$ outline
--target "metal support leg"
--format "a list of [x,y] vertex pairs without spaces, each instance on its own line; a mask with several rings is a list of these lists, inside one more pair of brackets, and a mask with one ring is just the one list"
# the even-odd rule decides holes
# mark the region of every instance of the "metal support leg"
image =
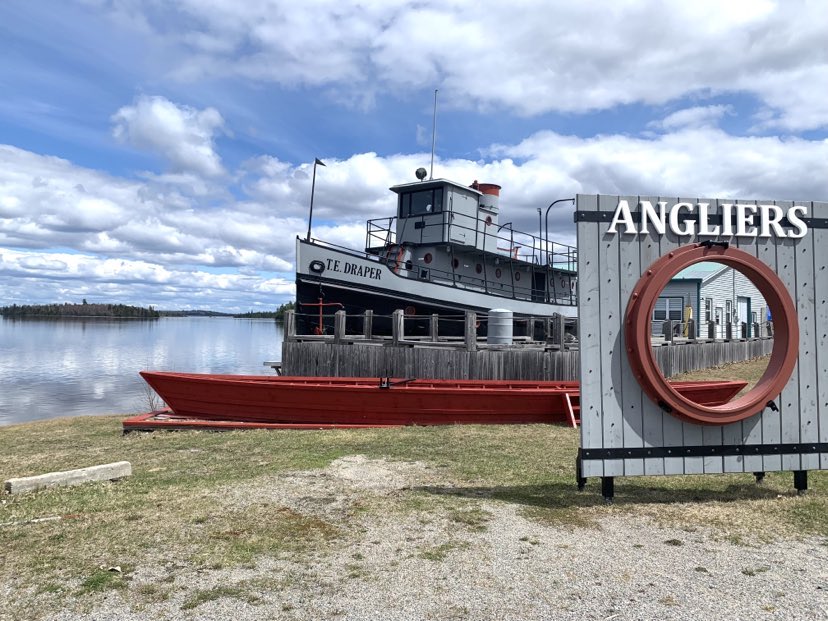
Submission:
[[582,461],[580,454],[576,459],[576,473],[577,487],[578,491],[583,491],[587,482],[585,477],[583,477],[583,472]]
[[610,504],[613,502],[614,494],[614,477],[608,476],[610,477],[602,477],[601,482],[602,495],[606,504]]
[[756,484],[762,484],[764,480],[766,472],[762,471],[758,471],[753,473],[755,480]]
[[794,486],[797,491],[798,495],[803,495],[807,491],[808,485],[807,478],[808,470],[800,470],[798,471],[794,471]]

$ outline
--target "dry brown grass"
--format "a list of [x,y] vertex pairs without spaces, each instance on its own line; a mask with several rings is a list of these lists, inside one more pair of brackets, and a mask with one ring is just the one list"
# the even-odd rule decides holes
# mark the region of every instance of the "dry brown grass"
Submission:
[[[796,497],[789,474],[769,474],[761,487],[749,475],[619,478],[615,506],[603,506],[598,481],[590,480],[584,494],[575,492],[574,461],[578,444],[578,431],[558,426],[467,426],[365,430],[298,431],[187,432],[121,435],[119,417],[64,419],[0,428],[0,480],[118,460],[131,461],[134,475],[124,481],[1,497],[0,524],[63,515],[61,521],[0,526],[0,583],[14,598],[17,613],[32,619],[59,608],[64,598],[92,599],[113,588],[140,603],[167,598],[170,587],[163,576],[174,578],[178,569],[253,566],[261,558],[282,558],[301,564],[348,543],[351,530],[373,515],[416,513],[426,519],[447,519],[465,533],[486,530],[489,517],[484,502],[508,503],[518,506],[525,517],[564,528],[600,528],[600,520],[620,514],[648,515],[654,522],[691,529],[711,529],[712,536],[748,544],[767,539],[817,534],[828,537],[828,480],[821,472],[811,473],[809,496]],[[373,459],[428,463],[432,478],[427,485],[413,486],[375,502],[370,493],[350,501],[353,510],[331,519],[271,502],[236,503],[228,491],[272,484],[287,472],[323,469],[339,457],[361,454]],[[685,377],[690,379],[759,377],[761,360]],[[133,568],[155,566],[160,574],[157,584],[132,585]],[[217,594],[207,592],[193,599],[193,607]],[[111,576],[100,567],[120,566],[123,572]],[[438,558],[448,551],[437,549],[423,552]]]

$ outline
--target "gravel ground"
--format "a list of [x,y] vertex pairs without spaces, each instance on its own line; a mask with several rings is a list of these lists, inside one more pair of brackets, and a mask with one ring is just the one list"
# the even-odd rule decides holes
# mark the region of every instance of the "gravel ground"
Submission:
[[[713,530],[659,527],[647,518],[617,514],[600,519],[597,528],[559,527],[523,518],[520,506],[491,500],[422,493],[418,489],[440,488],[445,491],[456,485],[443,470],[420,463],[382,461],[353,456],[335,461],[325,470],[289,473],[221,491],[216,502],[238,507],[261,502],[319,517],[341,527],[345,535],[301,558],[263,559],[255,567],[209,570],[184,565],[136,568],[128,592],[111,592],[89,605],[75,600],[50,620],[208,619],[241,621],[266,619],[317,620],[513,619],[518,620],[550,619],[828,619],[828,545],[818,538],[746,545],[732,543]],[[237,587],[234,594],[181,609],[198,591]],[[166,600],[152,601],[138,596],[143,586],[169,584]],[[428,505],[420,509],[412,501],[424,501]]]

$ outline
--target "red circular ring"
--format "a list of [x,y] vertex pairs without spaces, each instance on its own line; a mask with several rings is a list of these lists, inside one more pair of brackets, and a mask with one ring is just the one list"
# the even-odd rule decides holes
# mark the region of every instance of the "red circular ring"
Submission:
[[[790,377],[798,358],[799,330],[796,308],[783,282],[769,266],[754,256],[736,248],[709,247],[694,244],[681,247],[656,260],[642,275],[631,294],[627,307],[624,327],[628,357],[634,374],[645,393],[658,405],[678,418],[689,422],[714,425],[722,425],[744,420],[762,411],[768,402],[778,396]],[[657,298],[668,282],[680,271],[691,265],[710,260],[726,265],[743,273],[757,288],[767,303],[774,321],[774,343],[769,363],[763,375],[754,387],[743,396],[728,403],[716,406],[700,405],[679,394],[668,382],[656,364],[650,340],[650,323]]]

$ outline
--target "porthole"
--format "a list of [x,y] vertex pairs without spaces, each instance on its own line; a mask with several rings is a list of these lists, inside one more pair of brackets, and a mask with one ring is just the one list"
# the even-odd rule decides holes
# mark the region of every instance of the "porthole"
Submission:
[[521,277],[520,272],[515,272],[514,277],[515,280],[518,281],[519,281]]
[[426,253],[423,258],[425,264],[429,264],[432,262],[433,258],[431,253]]
[[482,264],[478,263],[477,263],[475,267],[475,270],[477,274],[481,274],[483,270],[483,268]]
[[500,279],[502,275],[502,271],[501,268],[496,268],[495,273],[496,278],[499,279]]
[[[780,277],[766,264],[753,255],[733,247],[714,249],[697,244],[680,247],[655,261],[643,274],[636,285],[627,305],[625,325],[625,341],[631,369],[645,394],[664,410],[684,421],[693,423],[721,425],[742,421],[764,410],[773,399],[777,398],[788,381],[797,362],[799,341],[799,330],[796,307]],[[742,273],[757,288],[771,310],[774,321],[774,342],[769,362],[763,375],[750,391],[730,402],[715,406],[702,405],[683,397],[666,379],[654,357],[650,334],[653,312],[659,296],[667,283],[681,270],[701,262],[721,263]]]
[[456,258],[455,257],[452,261],[452,265],[454,269],[457,269],[459,266],[459,260]]

